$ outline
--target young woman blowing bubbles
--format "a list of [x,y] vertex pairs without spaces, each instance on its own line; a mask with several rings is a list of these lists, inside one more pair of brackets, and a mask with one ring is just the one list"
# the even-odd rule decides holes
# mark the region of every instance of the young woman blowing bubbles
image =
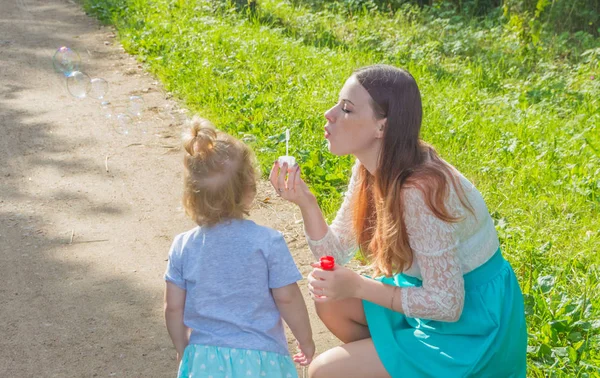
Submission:
[[[280,195],[300,207],[309,245],[315,257],[332,254],[338,262],[333,272],[320,269],[316,263],[308,281],[318,314],[326,326],[345,344],[326,351],[313,361],[308,371],[311,378],[360,377],[525,377],[527,336],[522,295],[512,268],[502,255],[492,219],[478,190],[450,164],[440,158],[434,148],[420,140],[422,109],[420,93],[414,78],[406,71],[386,65],[374,65],[357,70],[346,82],[341,90],[338,103],[326,112],[325,136],[331,153],[338,155],[354,155],[356,159],[344,201],[331,225],[327,225],[315,199],[300,176],[300,168],[274,165],[269,179]],[[344,266],[359,249],[372,264],[376,278],[362,276]]]

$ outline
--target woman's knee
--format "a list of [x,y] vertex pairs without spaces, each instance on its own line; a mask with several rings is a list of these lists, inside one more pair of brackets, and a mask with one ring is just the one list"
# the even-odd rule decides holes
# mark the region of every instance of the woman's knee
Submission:
[[324,321],[331,317],[335,317],[337,313],[339,316],[339,311],[336,311],[335,307],[334,302],[315,302],[316,313],[322,321]]
[[367,325],[363,306],[361,301],[355,298],[349,298],[344,300],[315,303],[316,310],[317,314],[325,324],[328,320],[337,321],[341,319],[347,319],[362,325]]
[[316,303],[316,310],[319,317],[327,328],[339,339],[345,343],[359,340],[370,337],[370,333],[366,321],[362,304],[359,300],[350,299],[331,302]]
[[308,370],[308,378],[331,378],[332,376],[330,370],[330,366],[326,364],[325,359],[322,354],[314,359],[311,363]]
[[330,349],[317,356],[311,363],[309,367],[308,372],[310,378],[390,378],[390,377],[380,360],[373,343],[371,339],[369,338],[347,344]]

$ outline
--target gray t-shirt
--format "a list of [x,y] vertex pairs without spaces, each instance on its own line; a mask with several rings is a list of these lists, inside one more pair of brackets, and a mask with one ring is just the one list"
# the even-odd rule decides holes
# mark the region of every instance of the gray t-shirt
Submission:
[[190,344],[257,350],[288,354],[287,344],[281,318],[270,289],[282,287],[303,279],[280,232],[246,220],[231,220],[212,227],[198,227],[176,236],[170,250],[165,279],[186,291],[184,315],[184,324],[192,329]]

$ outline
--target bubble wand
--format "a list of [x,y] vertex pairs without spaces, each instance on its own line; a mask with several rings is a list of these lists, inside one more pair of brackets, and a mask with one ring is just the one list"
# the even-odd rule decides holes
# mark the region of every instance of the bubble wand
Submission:
[[288,169],[294,166],[296,163],[295,157],[291,156],[289,156],[289,148],[290,134],[290,130],[286,129],[285,139],[286,141],[286,155],[284,156],[280,156],[278,159],[278,163],[280,167],[285,163],[287,163],[288,167]]

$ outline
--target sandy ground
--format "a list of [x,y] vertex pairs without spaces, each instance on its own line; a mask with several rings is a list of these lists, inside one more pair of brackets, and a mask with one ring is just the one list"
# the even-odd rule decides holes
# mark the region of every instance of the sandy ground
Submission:
[[[64,0],[0,0],[0,277],[0,377],[168,377],[176,375],[175,353],[164,326],[162,308],[163,276],[169,246],[174,235],[194,226],[185,216],[180,204],[182,163],[179,137],[185,112],[138,63],[121,49],[112,29],[87,16],[76,3]],[[131,95],[141,95],[146,104],[140,121],[129,124],[130,135],[120,135],[114,131],[115,122],[106,118],[98,99],[78,99],[69,94],[63,77],[53,70],[52,57],[57,48],[65,44],[81,54],[81,71],[108,81],[110,87],[105,99],[110,101],[113,113],[125,112]],[[304,240],[298,211],[275,197],[271,187],[263,182],[252,215],[254,221],[283,231],[303,275],[309,273],[311,257]],[[314,315],[314,305],[306,296],[318,348],[322,351],[339,343]],[[306,295],[306,280],[300,285]]]

